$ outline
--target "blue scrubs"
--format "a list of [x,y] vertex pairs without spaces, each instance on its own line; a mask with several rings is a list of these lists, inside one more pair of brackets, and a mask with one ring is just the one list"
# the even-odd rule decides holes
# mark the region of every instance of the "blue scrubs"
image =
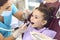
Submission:
[[[12,15],[16,13],[18,10],[13,3],[11,7],[12,9],[12,11],[10,12],[8,16],[4,16],[4,23],[0,22],[0,27],[5,29],[9,29],[7,30],[11,29],[10,22],[11,24]],[[5,31],[4,31],[0,29],[0,33],[5,37],[7,37],[11,35],[11,32]],[[6,13],[5,15],[7,15]]]

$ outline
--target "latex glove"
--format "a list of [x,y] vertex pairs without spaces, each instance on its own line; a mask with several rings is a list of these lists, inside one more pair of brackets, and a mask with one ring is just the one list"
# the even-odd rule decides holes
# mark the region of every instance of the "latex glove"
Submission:
[[28,17],[31,13],[32,12],[28,9],[26,9],[22,12],[25,12],[23,14],[23,18],[25,19],[29,18]]
[[15,39],[17,40],[22,40],[22,35],[21,35],[17,38]]
[[24,33],[27,29],[27,24],[29,23],[25,23],[25,25],[24,23],[22,27],[19,27],[20,33]]
[[26,22],[24,25],[21,25],[23,26],[18,29],[13,33],[12,34],[14,38],[16,38],[21,35],[22,35],[22,32],[23,34],[26,30],[27,28],[26,24],[27,26]]
[[53,39],[41,33],[37,32],[30,32],[31,36],[32,36],[33,40],[53,40]]

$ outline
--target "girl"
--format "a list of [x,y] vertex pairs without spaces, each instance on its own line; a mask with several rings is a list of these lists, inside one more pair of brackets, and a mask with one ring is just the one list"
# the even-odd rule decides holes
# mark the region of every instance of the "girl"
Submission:
[[[26,31],[23,36],[23,40],[33,40],[33,38],[31,36],[30,32],[33,31],[45,34],[47,36],[53,38],[55,37],[56,33],[55,31],[51,30],[45,26],[51,21],[52,17],[52,12],[54,12],[55,8],[53,7],[47,8],[47,6],[42,4],[42,5],[39,6],[41,7],[37,7],[32,13],[29,17],[28,20],[30,23]],[[50,21],[49,22],[49,20],[50,20]]]

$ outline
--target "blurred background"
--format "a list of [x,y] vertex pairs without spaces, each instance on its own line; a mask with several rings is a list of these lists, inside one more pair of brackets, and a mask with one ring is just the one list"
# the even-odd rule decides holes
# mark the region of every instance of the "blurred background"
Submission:
[[31,10],[35,7],[39,5],[39,3],[43,0],[12,0],[12,1],[16,6],[19,10],[22,10],[26,8],[26,9],[30,9]]

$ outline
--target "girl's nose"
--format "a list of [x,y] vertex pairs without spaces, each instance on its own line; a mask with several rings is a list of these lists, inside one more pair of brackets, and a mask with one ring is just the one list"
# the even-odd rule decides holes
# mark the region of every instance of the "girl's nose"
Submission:
[[31,20],[34,20],[36,18],[32,17],[31,16]]

